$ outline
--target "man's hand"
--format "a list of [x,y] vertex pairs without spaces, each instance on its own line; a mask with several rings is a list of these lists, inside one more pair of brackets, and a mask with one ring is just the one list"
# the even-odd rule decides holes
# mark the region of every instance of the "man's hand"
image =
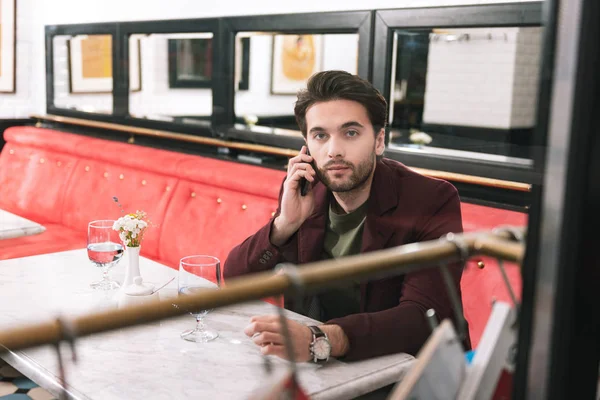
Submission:
[[306,154],[306,146],[303,146],[299,155],[290,159],[288,166],[287,178],[284,183],[279,216],[275,219],[270,240],[273,245],[280,246],[284,244],[299,228],[314,210],[314,196],[311,189],[305,196],[300,196],[300,183],[302,178],[306,178],[311,184],[315,181],[316,172],[311,164],[313,160],[311,156]]
[[[279,315],[266,315],[264,316],[255,316],[251,318],[250,323],[244,330],[245,334],[252,338],[253,342],[261,348],[261,353],[265,355],[274,355],[284,359],[289,359],[287,351],[285,347],[285,339],[283,335],[283,329]],[[310,361],[311,357],[309,347],[312,340],[312,333],[308,327],[290,319],[286,319],[290,336],[295,353],[295,361],[300,362]],[[337,325],[321,325],[320,327],[327,335],[332,346],[331,357],[340,357],[345,355],[349,349],[349,342],[347,337],[343,330]]]
[[[244,329],[244,333],[251,338],[256,345],[260,346],[261,353],[264,355],[274,355],[289,360],[288,354],[285,345],[285,340],[280,318],[278,315],[253,316],[248,326]],[[311,359],[309,347],[312,340],[312,333],[308,327],[290,319],[287,319],[287,325],[294,351],[295,362],[306,362]]]

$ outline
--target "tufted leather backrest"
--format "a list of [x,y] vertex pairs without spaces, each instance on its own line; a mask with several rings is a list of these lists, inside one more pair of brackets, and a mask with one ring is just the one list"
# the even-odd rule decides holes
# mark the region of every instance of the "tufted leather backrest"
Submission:
[[142,254],[176,268],[180,257],[195,254],[208,254],[216,256],[224,262],[229,250],[267,222],[277,207],[278,191],[284,172],[174,152],[76,135],[48,129],[31,127],[14,127],[6,130],[4,135],[7,143],[0,156],[0,183],[3,187],[2,193],[12,193],[0,199],[0,207],[40,222],[56,222],[85,234],[88,222],[97,219],[114,219],[123,214],[111,198],[116,195],[126,212],[145,210],[154,225],[148,230],[142,245]]
[[[191,254],[212,254],[224,262],[230,250],[249,236],[254,233],[270,219],[277,206],[276,199],[249,194],[189,181],[180,181],[173,195],[172,201],[163,224],[159,254],[159,258],[166,261],[171,265],[175,265],[181,257]],[[185,223],[181,221],[190,221]]]
[[58,132],[49,131],[45,134],[41,134],[37,128],[30,127],[8,128],[4,134],[6,143],[0,154],[0,208],[26,217],[41,223],[59,223],[62,218],[62,209],[66,191],[74,170],[79,160],[78,156],[72,155],[72,148],[81,138],[73,136],[67,143],[60,140],[63,134]]
[[[177,179],[171,176],[154,173],[144,170],[136,169],[101,161],[86,159],[79,162],[74,172],[66,193],[66,197],[64,202],[62,223],[66,226],[86,233],[88,221],[99,219],[116,219],[124,214],[112,198],[116,195],[126,213],[142,210],[148,213],[149,218],[155,223],[161,225],[172,197],[171,189],[176,187]],[[157,258],[160,234],[160,228],[152,227],[147,231],[142,244],[142,251],[145,256]]]

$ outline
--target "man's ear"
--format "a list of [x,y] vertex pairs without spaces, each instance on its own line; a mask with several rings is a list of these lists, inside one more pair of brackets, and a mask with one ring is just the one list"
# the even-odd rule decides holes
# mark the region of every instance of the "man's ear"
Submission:
[[378,156],[382,156],[384,152],[385,148],[385,128],[382,128],[376,136],[376,155]]

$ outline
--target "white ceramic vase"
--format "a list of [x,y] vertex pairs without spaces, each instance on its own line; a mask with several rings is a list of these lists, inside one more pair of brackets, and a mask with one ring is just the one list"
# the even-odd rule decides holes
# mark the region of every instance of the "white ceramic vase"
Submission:
[[124,288],[126,288],[134,283],[134,278],[141,275],[139,266],[140,254],[141,246],[135,247],[131,247],[127,246],[126,251],[128,262],[124,282],[122,286]]

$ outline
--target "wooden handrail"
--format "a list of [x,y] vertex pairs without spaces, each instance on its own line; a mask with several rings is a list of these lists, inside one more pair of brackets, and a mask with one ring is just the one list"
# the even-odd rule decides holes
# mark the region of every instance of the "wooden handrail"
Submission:
[[268,146],[236,142],[185,134],[166,131],[105,122],[83,119],[50,115],[41,116],[32,114],[31,118],[35,119],[74,125],[118,131],[134,135],[162,138],[211,146],[231,148],[255,152],[285,156],[291,158],[298,154],[298,150],[285,149]]
[[414,167],[409,167],[414,171],[426,176],[437,178],[450,181],[472,184],[511,190],[525,192],[531,192],[531,185],[525,183],[502,180],[484,177],[474,176],[449,172],[418,168]]
[[[142,324],[186,314],[188,309],[209,309],[261,299],[282,294],[288,295],[292,294],[297,280],[285,274],[280,274],[270,271],[231,279],[221,290],[201,292],[197,294],[173,299],[158,300],[141,305],[92,313],[75,318],[66,322],[75,335],[79,337]],[[459,261],[461,257],[456,245],[448,240],[441,239],[425,242],[415,243],[339,259],[327,260],[310,263],[298,268],[295,274],[297,278],[303,285],[305,291],[310,293],[336,284],[369,278],[405,274],[415,270],[434,267],[442,263]],[[508,232],[488,233],[484,232],[454,235],[456,241],[465,245],[469,256],[484,254],[520,263],[524,253],[524,245],[508,241],[510,236]],[[7,349],[12,351],[57,342],[64,339],[60,324],[56,321],[48,321],[22,327],[0,330],[0,353]]]
[[[250,144],[203,137],[166,131],[98,121],[84,119],[50,115],[32,115],[31,118],[35,119],[80,126],[125,132],[132,135],[148,136],[213,146],[223,147],[261,153],[278,155],[290,158],[298,155],[298,150],[280,148],[262,145]],[[530,192],[532,188],[530,184],[448,172],[413,167],[409,167],[414,171],[426,176],[433,177],[450,181],[518,191],[525,192]]]

